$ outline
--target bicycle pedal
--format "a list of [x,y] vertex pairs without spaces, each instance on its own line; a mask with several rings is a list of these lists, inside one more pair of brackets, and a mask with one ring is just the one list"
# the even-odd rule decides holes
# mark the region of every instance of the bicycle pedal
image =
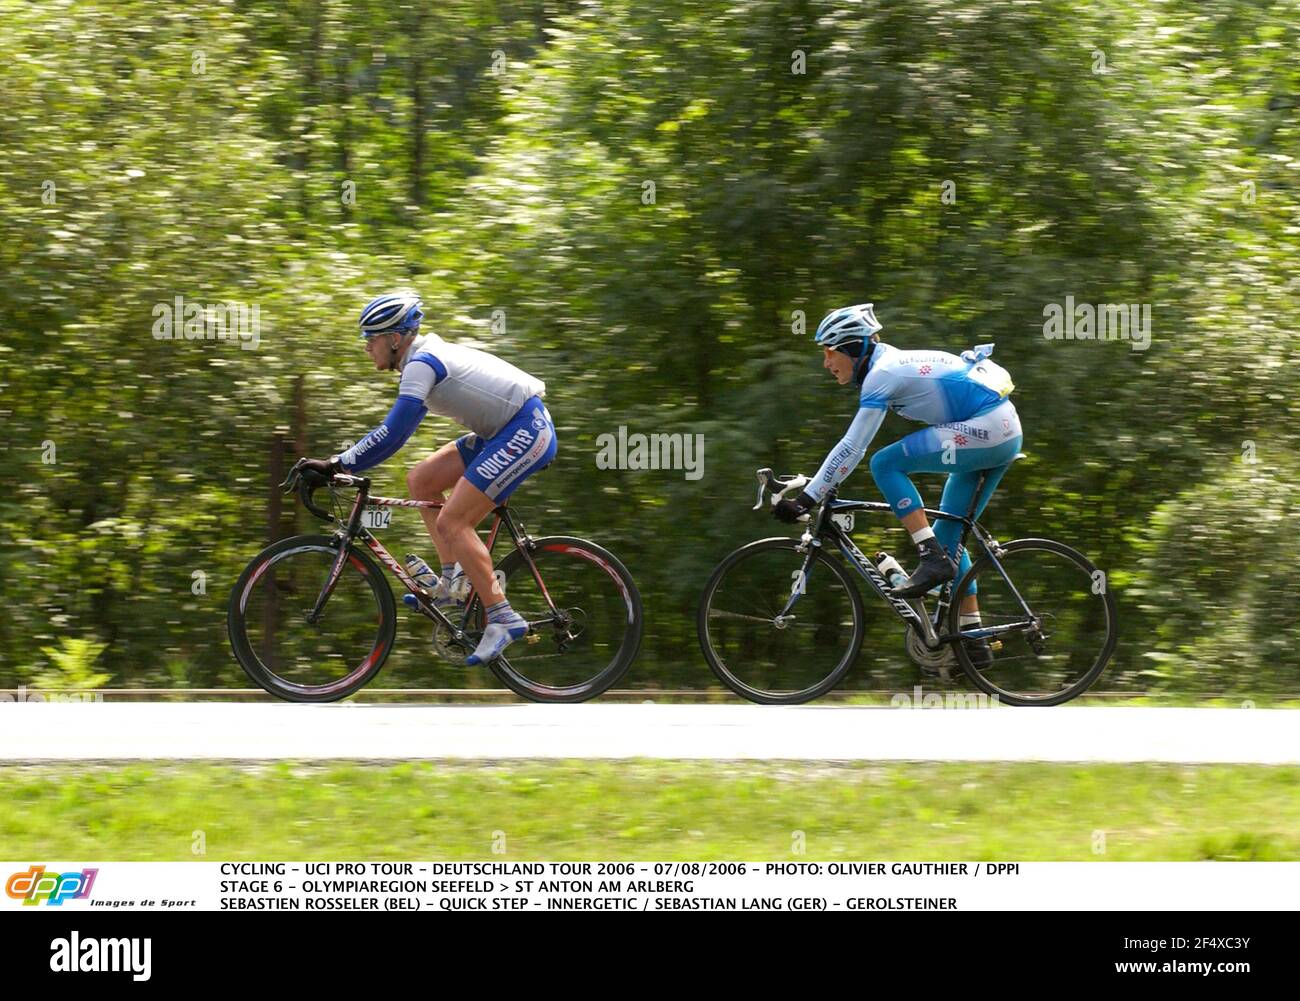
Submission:
[[525,639],[528,644],[535,644],[541,641],[541,635],[537,633],[531,632],[526,635]]
[[989,640],[989,647],[994,653],[1002,650],[1003,646],[1002,642],[999,640]]

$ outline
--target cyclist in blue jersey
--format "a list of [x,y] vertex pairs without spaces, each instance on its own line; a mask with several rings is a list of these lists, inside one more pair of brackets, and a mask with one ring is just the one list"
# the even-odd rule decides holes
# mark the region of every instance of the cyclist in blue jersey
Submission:
[[[888,410],[927,426],[876,452],[870,461],[874,480],[919,549],[920,565],[894,593],[902,598],[915,598],[967,571],[971,561],[964,548],[958,556],[961,523],[943,518],[935,529],[929,525],[920,496],[909,475],[915,472],[949,473],[939,510],[964,516],[970,508],[982,471],[988,472],[974,512],[978,518],[1024,441],[1018,414],[1008,397],[1014,386],[1007,371],[990,360],[993,344],[981,345],[958,356],[943,351],[898,349],[879,341],[880,324],[870,303],[832,310],[819,325],[814,341],[824,349],[824,365],[842,386],[852,382],[859,388],[859,409],[844,437],[832,450],[805,490],[796,499],[782,499],[773,513],[782,521],[795,522],[844,480],[865,455]],[[961,599],[960,622],[963,627],[979,625],[978,602],[973,589]],[[992,660],[987,641],[971,644],[976,662]]]
[[481,642],[465,662],[470,665],[486,664],[529,630],[526,620],[513,611],[493,572],[490,556],[475,527],[528,477],[553,461],[557,446],[555,427],[543,400],[545,383],[492,354],[442,340],[435,333],[420,335],[421,301],[414,292],[402,291],[376,297],[361,311],[360,328],[368,354],[378,370],[400,372],[398,396],[385,421],[344,452],[325,460],[307,460],[302,466],[322,474],[363,471],[387,459],[401,448],[428,412],[449,418],[470,430],[412,467],[406,480],[412,499],[442,502],[442,508],[419,508],[443,567],[438,575],[419,557],[408,557],[407,569],[443,609],[463,607],[456,599],[456,579],[460,567],[482,599],[488,618]]

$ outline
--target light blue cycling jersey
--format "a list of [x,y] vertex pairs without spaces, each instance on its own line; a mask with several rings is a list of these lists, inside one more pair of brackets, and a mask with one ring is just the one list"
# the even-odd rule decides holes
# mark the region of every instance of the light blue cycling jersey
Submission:
[[354,472],[373,467],[398,451],[429,411],[451,419],[489,441],[516,416],[531,398],[545,396],[545,383],[490,353],[442,340],[434,334],[417,336],[404,352],[398,366],[401,373],[398,398],[384,422],[338,458],[346,471]]
[[989,360],[994,345],[981,345],[959,357],[943,351],[901,350],[881,342],[874,347],[861,388],[858,412],[843,439],[833,448],[805,491],[820,503],[829,491],[843,481],[864,457],[888,410],[909,419],[934,426],[981,417],[1000,405],[1015,387],[1005,369]]

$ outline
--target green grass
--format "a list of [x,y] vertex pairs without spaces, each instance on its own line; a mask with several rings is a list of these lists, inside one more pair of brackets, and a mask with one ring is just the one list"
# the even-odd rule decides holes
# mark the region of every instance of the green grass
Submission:
[[[1097,765],[938,763],[866,764],[634,761],[257,764],[0,765],[6,807],[0,813],[0,859],[179,860],[192,859],[419,860],[839,860],[1300,860],[1300,768],[1264,766]],[[802,830],[807,850],[796,856],[793,841]]]

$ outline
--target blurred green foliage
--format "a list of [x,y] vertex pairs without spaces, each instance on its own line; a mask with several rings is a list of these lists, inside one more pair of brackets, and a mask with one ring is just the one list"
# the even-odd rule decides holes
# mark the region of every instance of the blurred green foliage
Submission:
[[[1300,5],[1262,0],[835,3],[759,0],[747,4],[329,0],[0,2],[0,234],[0,440],[9,480],[0,497],[0,685],[59,670],[60,649],[121,685],[246,685],[224,639],[224,602],[239,570],[269,538],[309,526],[304,513],[276,509],[271,480],[297,450],[326,455],[379,422],[395,390],[364,358],[352,323],[367,297],[409,283],[424,294],[428,327],[449,338],[487,345],[545,380],[562,442],[558,462],[517,496],[530,530],[587,535],[619,553],[639,580],[650,621],[629,685],[702,687],[711,681],[695,646],[693,608],[710,568],[737,543],[776,532],[750,506],[753,468],[811,472],[853,414],[852,394],[830,383],[794,316],[873,299],[891,344],[959,350],[989,340],[1014,376],[1029,458],[1009,474],[986,519],[1000,538],[1043,534],[1079,546],[1109,573],[1123,612],[1121,646],[1102,687],[1249,692],[1300,689],[1294,522],[1300,508],[1295,362],[1300,294]],[[1045,339],[1042,310],[1069,297],[1088,303],[1150,303],[1152,346]],[[705,473],[597,470],[597,436],[618,429],[704,434]],[[154,338],[155,308],[175,300],[257,306],[261,344]],[[383,680],[401,686],[478,686],[483,678],[433,659],[423,624],[407,621]],[[897,624],[876,607],[855,685],[911,685]],[[459,431],[433,418],[377,475],[380,492],[403,494],[405,466]],[[909,548],[895,524],[859,522],[862,547]],[[396,553],[431,549],[412,516],[383,538]],[[864,464],[846,493],[877,495]],[[876,445],[913,429],[891,416]]]

